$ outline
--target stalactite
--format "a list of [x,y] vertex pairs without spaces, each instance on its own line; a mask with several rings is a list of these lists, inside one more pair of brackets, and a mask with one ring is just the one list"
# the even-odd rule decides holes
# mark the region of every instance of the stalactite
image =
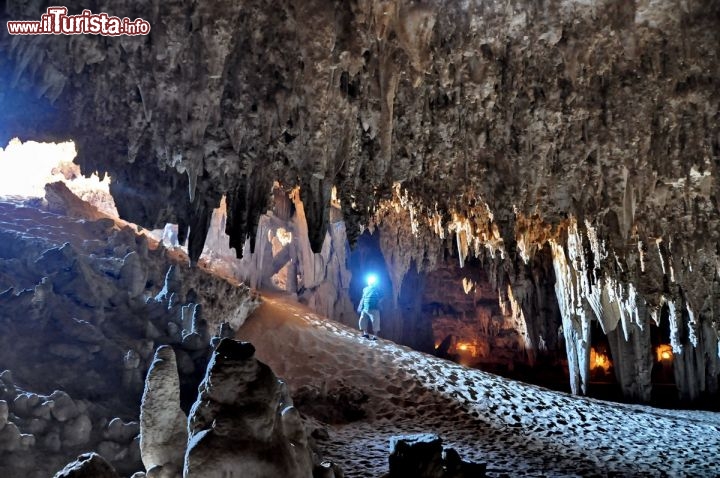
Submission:
[[[505,248],[492,213],[485,202],[474,200],[476,205],[467,207],[464,213],[454,211],[445,225],[438,214],[396,186],[395,199],[379,207],[373,221],[380,226],[385,241],[384,252],[392,270],[394,288],[398,287],[407,271],[412,257],[412,243],[405,246],[401,237],[418,236],[418,231],[441,238],[441,234],[453,233],[461,268],[469,257],[481,257],[485,250],[492,257],[500,251],[499,262],[487,270],[499,292],[499,304],[506,309],[506,316],[515,322],[515,328],[527,353],[529,362],[534,362],[539,344],[548,342],[547,323],[539,324],[536,316],[526,312],[542,293],[529,285],[522,273],[545,244],[549,244],[555,283],[555,292],[562,321],[562,334],[567,354],[573,393],[586,393],[589,380],[589,356],[591,337],[591,322],[597,319],[610,342],[613,359],[617,364],[616,374],[625,395],[643,401],[650,400],[652,360],[649,338],[649,320],[660,321],[655,296],[649,296],[654,305],[648,303],[635,283],[637,270],[647,274],[657,270],[668,276],[671,283],[676,283],[677,275],[674,271],[672,255],[661,246],[663,240],[655,239],[659,254],[655,263],[649,262],[642,249],[643,240],[633,231],[639,254],[633,257],[636,263],[622,261],[618,253],[607,245],[601,229],[587,219],[580,225],[573,216],[554,228],[537,216],[526,216],[516,210],[515,225],[515,245],[522,263],[508,264]],[[677,299],[660,298],[668,305],[672,344],[676,354],[689,349],[694,356],[705,338],[695,311],[686,300],[681,303],[682,313],[677,308]],[[684,396],[696,397],[700,390],[705,390],[706,368],[699,358],[685,359],[686,365],[678,365]],[[516,272],[508,276],[497,267],[501,262]],[[405,235],[400,233],[402,220],[410,224]],[[715,334],[707,346],[715,350],[717,339]],[[620,280],[618,271],[625,273],[628,280]],[[717,382],[717,371],[711,378]],[[716,370],[709,365],[706,370]]]
[[414,261],[419,272],[433,270],[442,254],[441,238],[435,234],[438,217],[432,218],[408,196],[406,192],[402,191],[400,185],[396,184],[393,189],[393,199],[380,203],[369,226],[371,231],[380,230],[381,249],[388,265],[393,287],[393,304],[398,299],[404,278]]
[[667,301],[668,313],[668,318],[670,326],[670,340],[674,355],[681,355],[683,352],[683,346],[681,340],[681,333],[683,325],[681,317],[678,317],[677,307],[674,301],[671,300]]
[[556,292],[561,313],[562,319],[563,334],[567,356],[571,390],[575,394],[586,393],[589,379],[590,326],[588,317],[581,304],[580,285],[576,274],[571,268],[563,246],[551,241],[556,280]]
[[276,182],[272,194],[274,199],[271,211],[261,215],[257,229],[255,252],[250,252],[249,241],[246,241],[243,257],[234,265],[234,273],[241,280],[248,281],[251,287],[280,291],[293,295],[318,313],[352,326],[356,326],[356,316],[349,297],[349,290],[351,275],[347,267],[348,242],[340,202],[333,193],[328,205],[330,222],[319,253],[313,253],[310,243],[304,205],[298,187],[288,190]]
[[511,307],[511,314],[513,327],[518,333],[521,339],[521,345],[525,350],[528,355],[528,363],[531,367],[535,365],[536,357],[536,347],[528,330],[526,317],[520,304],[516,299],[514,295],[512,286],[508,283],[507,288],[507,297]]
[[625,331],[621,334],[620,329],[616,328],[606,333],[609,343],[616,377],[626,398],[647,402],[652,399],[652,373],[653,361],[650,337],[650,328],[645,318],[645,328],[633,324],[629,332]]

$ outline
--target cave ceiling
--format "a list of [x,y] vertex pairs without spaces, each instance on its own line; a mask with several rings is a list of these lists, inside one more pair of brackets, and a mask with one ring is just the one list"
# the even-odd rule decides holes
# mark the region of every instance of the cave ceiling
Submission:
[[[229,200],[227,231],[237,251],[254,232],[260,214],[265,212],[272,183],[301,187],[313,247],[319,249],[327,227],[331,188],[336,185],[352,241],[385,200],[392,199],[397,183],[420,215],[434,213],[447,225],[459,217],[492,224],[512,256],[521,226],[529,242],[562,233],[570,217],[582,227],[588,223],[614,257],[611,265],[620,276],[643,250],[656,247],[692,264],[707,263],[706,280],[714,280],[718,245],[718,164],[720,157],[720,5],[714,1],[441,1],[305,0],[68,2],[70,14],[84,9],[146,20],[153,26],[150,35],[113,37],[88,35],[0,36],[3,115],[0,139],[75,140],[82,171],[108,173],[113,179],[112,191],[122,216],[152,229],[171,221],[190,231],[191,254],[199,256],[211,212],[224,194]],[[8,0],[1,20],[38,20],[49,2]],[[492,213],[478,216],[479,206]]]

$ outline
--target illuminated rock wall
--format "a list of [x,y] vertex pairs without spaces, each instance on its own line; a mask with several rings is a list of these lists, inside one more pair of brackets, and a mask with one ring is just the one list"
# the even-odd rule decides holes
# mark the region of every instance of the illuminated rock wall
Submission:
[[211,240],[206,248],[205,257],[211,261],[219,259],[217,267],[243,281],[253,288],[289,294],[307,305],[321,315],[354,326],[357,322],[357,315],[349,298],[350,273],[347,268],[347,257],[349,250],[345,227],[339,203],[335,202],[321,251],[315,254],[311,247],[304,205],[298,189],[286,190],[276,183],[271,193],[271,208],[260,217],[252,253],[249,239],[244,243],[242,259],[237,259],[234,251],[228,247],[229,237],[225,234],[226,214],[222,207],[214,211],[208,236]]

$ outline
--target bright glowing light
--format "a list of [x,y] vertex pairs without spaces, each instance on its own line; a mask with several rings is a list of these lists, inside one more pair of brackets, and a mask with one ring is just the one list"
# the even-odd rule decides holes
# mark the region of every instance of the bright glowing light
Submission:
[[0,196],[41,197],[45,195],[44,187],[46,183],[59,180],[53,170],[57,170],[58,166],[63,162],[68,163],[72,161],[76,154],[74,143],[70,142],[58,144],[30,142],[23,143],[15,137],[4,150],[0,149]]
[[673,356],[672,350],[672,346],[668,344],[660,344],[656,349],[656,354],[658,363],[659,362],[672,360]]
[[367,276],[367,283],[370,287],[371,286],[377,283],[377,277],[375,274],[371,274]]
[[466,358],[471,357],[478,357],[478,349],[476,343],[468,342],[457,342],[455,346],[456,352],[460,353],[462,357]]
[[340,209],[341,207],[341,203],[337,193],[337,187],[333,185],[331,192],[331,206]]
[[464,277],[462,281],[463,289],[466,295],[470,293],[473,289],[475,287],[475,283],[472,279],[465,277]]
[[279,240],[282,245],[282,246],[286,246],[292,242],[292,232],[281,227],[277,229],[276,234],[277,239]]
[[595,348],[591,348],[591,369],[601,368],[607,373],[611,369],[612,363],[608,355],[604,353],[596,351]]
[[5,149],[0,148],[0,197],[18,197],[25,198],[45,196],[44,184],[60,181],[64,182],[74,194],[94,204],[103,211],[116,215],[115,207],[109,193],[110,178],[107,176],[102,182],[96,173],[86,179],[80,172],[78,166],[72,163],[76,153],[75,144],[71,142],[59,143],[40,143],[32,141],[22,143],[19,139],[13,138]]

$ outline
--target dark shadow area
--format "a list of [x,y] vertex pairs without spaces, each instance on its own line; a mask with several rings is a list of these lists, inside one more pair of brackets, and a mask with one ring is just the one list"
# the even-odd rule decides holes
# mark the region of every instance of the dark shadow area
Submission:
[[617,380],[614,368],[609,341],[598,321],[592,321],[591,326],[591,346],[590,369],[590,383],[588,389],[588,396],[604,400],[623,402],[623,397],[622,390]]
[[380,247],[379,232],[371,233],[366,231],[358,237],[357,242],[348,259],[348,267],[352,275],[350,283],[349,296],[355,308],[358,304],[363,294],[363,289],[367,284],[367,280],[370,275],[376,275],[377,283],[383,295],[380,305],[382,327],[385,333],[389,332],[393,315],[392,298],[393,292],[391,279]]

